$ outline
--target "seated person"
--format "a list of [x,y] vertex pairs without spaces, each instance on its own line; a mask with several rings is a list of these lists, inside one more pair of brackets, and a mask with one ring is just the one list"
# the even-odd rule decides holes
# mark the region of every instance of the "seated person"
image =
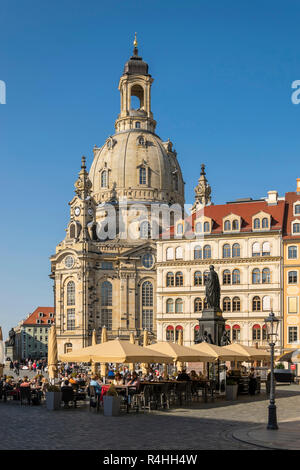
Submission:
[[31,386],[30,381],[29,383],[27,376],[26,378],[25,376],[23,381],[20,385],[20,387],[29,387]]
[[68,407],[68,402],[73,400],[74,395],[73,394],[73,390],[71,386],[70,385],[69,380],[65,380],[63,386],[61,387],[62,395],[62,401],[64,401],[65,407]]
[[101,391],[102,387],[100,383],[99,378],[97,375],[93,375],[90,382],[90,386],[93,386],[97,395],[101,395]]
[[113,379],[113,384],[116,385],[123,385],[123,379],[120,373],[117,373],[115,376],[114,381]]
[[198,380],[198,376],[195,370],[192,370],[189,375],[190,375],[190,379],[193,380]]
[[135,387],[138,391],[138,389],[140,385],[140,380],[136,372],[133,372],[132,377],[127,383],[128,387],[129,386]]
[[180,371],[177,377],[177,381],[190,381],[190,378],[188,374],[187,374],[185,369],[181,370],[183,371]]

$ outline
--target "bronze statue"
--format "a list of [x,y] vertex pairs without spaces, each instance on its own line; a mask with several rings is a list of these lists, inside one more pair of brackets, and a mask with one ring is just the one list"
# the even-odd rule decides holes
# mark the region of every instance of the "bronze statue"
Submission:
[[218,275],[215,271],[213,265],[210,265],[210,271],[208,275],[206,283],[205,282],[206,288],[206,299],[208,307],[209,308],[214,308],[220,310],[220,285]]
[[9,335],[8,346],[14,346],[15,344],[15,338],[16,334],[13,328],[9,331]]
[[231,343],[228,332],[224,329],[223,334],[220,341],[221,346],[225,346],[229,344],[231,344]]

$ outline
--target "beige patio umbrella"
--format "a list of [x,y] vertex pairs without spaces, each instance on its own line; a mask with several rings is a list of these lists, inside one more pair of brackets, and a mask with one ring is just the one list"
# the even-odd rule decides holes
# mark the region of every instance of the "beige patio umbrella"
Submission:
[[52,382],[57,376],[57,344],[56,331],[56,327],[57,326],[53,325],[50,329],[48,343],[48,372],[49,378]]
[[[148,330],[146,329],[144,329],[143,334],[143,347],[147,347],[149,342]],[[142,363],[141,366],[142,371],[145,375],[146,374],[148,369],[149,369],[149,364],[147,363]]]
[[[106,343],[108,338],[107,337],[107,330],[105,324],[102,329],[101,336],[101,344]],[[101,375],[102,377],[106,377],[108,369],[108,367],[107,363],[101,363],[100,372],[101,370]]]
[[3,338],[2,329],[0,326],[0,377],[3,376],[3,372],[5,361],[5,356],[4,345]]
[[[130,342],[131,344],[135,344],[134,337],[134,335],[131,331],[130,336]],[[133,372],[135,369],[135,367],[133,363],[131,363],[130,362],[129,367],[130,372]]]
[[61,355],[61,359],[66,362],[90,362],[93,360],[97,362],[128,363],[144,362],[163,363],[167,362],[168,363],[173,362],[172,357],[159,352],[150,350],[149,347],[145,348],[142,347],[124,340],[117,339],[85,348],[72,352]]
[[221,347],[216,345],[205,342],[195,344],[190,348],[194,349],[199,352],[209,354],[209,355],[214,356],[215,360],[228,361],[244,360],[247,356],[236,351],[230,351],[228,348],[226,351],[225,347]]
[[[97,373],[97,363],[93,361],[91,365],[91,371],[93,375],[96,375]],[[94,328],[92,335],[92,346],[95,346],[97,344],[96,331]]]
[[213,355],[202,352],[199,352],[191,348],[180,345],[176,343],[170,342],[159,342],[149,346],[146,348],[156,353],[161,353],[173,358],[173,361],[194,362],[213,361],[216,359]]
[[[178,345],[183,346],[183,330],[181,330],[183,329],[179,330],[178,337],[178,342],[177,340]],[[178,370],[182,370],[183,366],[183,362],[179,361],[178,361],[176,365],[177,369]]]
[[222,349],[230,352],[231,351],[237,353],[238,353],[244,356],[244,359],[240,359],[238,358],[234,360],[238,361],[244,361],[248,362],[258,360],[270,360],[270,352],[269,352],[265,350],[255,348],[237,343],[233,343],[226,346],[222,347]]

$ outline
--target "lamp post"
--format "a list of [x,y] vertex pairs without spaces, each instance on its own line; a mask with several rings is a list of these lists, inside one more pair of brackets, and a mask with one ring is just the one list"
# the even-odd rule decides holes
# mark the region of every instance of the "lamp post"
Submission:
[[275,398],[274,375],[274,348],[276,343],[278,327],[279,325],[279,321],[274,314],[272,310],[269,315],[265,320],[267,330],[268,340],[271,350],[271,366],[270,389],[270,400],[268,410],[268,422],[267,429],[272,430],[278,430],[276,411]]

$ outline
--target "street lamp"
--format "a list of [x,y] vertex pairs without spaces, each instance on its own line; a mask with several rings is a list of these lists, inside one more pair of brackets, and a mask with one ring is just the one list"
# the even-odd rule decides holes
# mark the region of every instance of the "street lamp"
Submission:
[[268,317],[264,320],[266,325],[267,331],[267,335],[268,340],[271,350],[271,366],[270,389],[270,401],[268,409],[268,422],[267,429],[272,430],[278,430],[276,411],[275,398],[274,375],[274,348],[276,343],[279,321],[274,314],[272,310]]

